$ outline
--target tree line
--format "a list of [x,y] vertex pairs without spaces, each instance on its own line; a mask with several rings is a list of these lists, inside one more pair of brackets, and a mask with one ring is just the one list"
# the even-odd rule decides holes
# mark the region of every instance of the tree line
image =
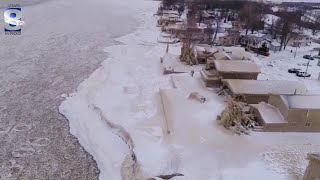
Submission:
[[[218,23],[222,20],[226,21],[233,20],[243,24],[243,29],[246,35],[250,32],[253,33],[256,31],[263,30],[267,31],[272,37],[272,38],[280,43],[280,50],[285,49],[289,41],[293,38],[298,36],[303,29],[310,29],[314,35],[320,31],[320,15],[317,15],[309,20],[305,20],[310,16],[307,16],[307,10],[313,9],[307,6],[295,7],[289,7],[289,5],[281,5],[281,9],[275,12],[271,10],[272,5],[250,1],[228,0],[195,0],[191,1],[179,0],[162,0],[165,7],[171,7],[176,5],[185,6],[190,10],[191,9],[194,16],[188,16],[191,18],[196,18],[199,23],[203,22],[210,25],[214,22]],[[210,21],[204,21],[202,14],[205,11],[219,11],[219,13],[215,18]],[[265,27],[266,14],[270,14],[279,18],[272,20],[269,27]],[[231,17],[238,17],[236,18],[229,18]]]

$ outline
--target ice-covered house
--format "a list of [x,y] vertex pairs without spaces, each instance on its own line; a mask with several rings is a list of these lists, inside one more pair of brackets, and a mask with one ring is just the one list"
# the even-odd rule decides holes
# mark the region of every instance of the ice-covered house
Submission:
[[213,55],[219,51],[216,47],[213,47],[209,45],[198,45],[196,46],[195,46],[193,50],[194,50],[194,53],[198,62],[198,63],[202,64],[206,64],[208,58],[213,57],[215,56]]
[[175,15],[167,15],[169,16],[164,16],[159,18],[158,20],[158,24],[159,26],[163,26],[171,24],[181,23],[182,21],[183,20],[179,17]]
[[222,82],[225,88],[225,92],[232,97],[242,100],[244,102],[251,104],[257,104],[261,102],[268,102],[269,97],[272,95],[283,95],[306,94],[307,90],[303,83],[297,81],[275,80],[255,80],[233,79],[223,79]]
[[320,132],[320,95],[271,95],[266,103],[260,103],[253,106],[256,113],[259,121],[262,126],[264,131],[278,131],[301,132]]
[[214,60],[213,63],[213,68],[211,69],[204,69],[200,70],[201,76],[207,87],[209,87],[213,86],[218,87],[222,85],[221,82],[222,79],[243,79],[256,80],[258,76],[259,73],[261,72],[259,67],[253,62],[244,60]]

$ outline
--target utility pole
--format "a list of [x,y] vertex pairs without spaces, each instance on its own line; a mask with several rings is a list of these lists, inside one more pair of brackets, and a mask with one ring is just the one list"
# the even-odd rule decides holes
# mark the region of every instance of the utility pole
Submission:
[[312,49],[310,52],[310,54],[307,65],[306,70],[304,76],[304,80],[305,78],[305,77],[307,74],[307,72],[311,58],[312,56],[311,57],[312,53]]
[[[296,58],[296,57],[298,46],[297,46],[295,51],[294,58]],[[300,45],[299,44],[299,46],[300,46]]]

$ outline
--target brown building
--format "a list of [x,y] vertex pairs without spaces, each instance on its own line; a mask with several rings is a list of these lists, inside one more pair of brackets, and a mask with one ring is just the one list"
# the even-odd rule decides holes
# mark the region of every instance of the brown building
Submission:
[[223,79],[243,79],[256,80],[259,73],[261,72],[259,67],[253,62],[248,61],[244,60],[213,60],[212,63],[212,68],[208,70],[206,69],[202,69],[201,74],[202,77],[208,87],[213,86],[220,86],[222,85],[220,80]]
[[252,105],[256,114],[257,114],[259,122],[263,127],[263,131],[280,131],[303,132],[320,132],[320,96],[316,95],[273,95],[269,97],[268,103],[261,103],[256,105]]
[[158,20],[158,25],[161,26],[166,26],[170,24],[175,24],[181,22],[182,22],[182,20],[179,16],[175,15],[163,15],[165,16],[161,16]]
[[307,167],[304,175],[303,180],[320,180],[320,153],[310,153],[312,154],[308,154],[308,157],[309,163]]
[[242,60],[231,60],[233,61],[225,60],[215,60],[213,63],[215,69],[218,71],[219,75],[223,77],[223,79],[243,79],[256,80],[259,73],[260,74],[261,73],[260,68],[254,62]]
[[213,55],[219,51],[217,48],[207,45],[198,45],[194,47],[194,53],[196,57],[196,58],[198,61],[198,63],[202,64],[206,64],[208,58],[213,57],[215,56]]
[[296,81],[273,80],[255,80],[233,79],[223,79],[222,82],[226,89],[225,92],[235,98],[240,98],[245,102],[251,104],[257,104],[263,101],[268,102],[270,95],[283,95],[306,94],[307,90],[303,83]]
[[220,37],[219,38],[218,44],[222,46],[234,46],[238,44],[240,37],[240,32],[236,30],[230,29],[232,30],[227,30],[228,34],[224,36]]

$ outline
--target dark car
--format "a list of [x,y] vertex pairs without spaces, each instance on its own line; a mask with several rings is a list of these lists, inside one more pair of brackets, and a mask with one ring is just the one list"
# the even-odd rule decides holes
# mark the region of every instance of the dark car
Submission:
[[299,77],[311,77],[311,74],[309,74],[305,72],[298,72],[295,74]]
[[315,58],[320,59],[320,55],[317,55],[315,56],[312,57]]
[[288,72],[291,73],[297,73],[301,71],[301,69],[297,68],[292,68],[288,69]]
[[310,55],[304,55],[303,58],[305,59],[314,60],[314,58]]

